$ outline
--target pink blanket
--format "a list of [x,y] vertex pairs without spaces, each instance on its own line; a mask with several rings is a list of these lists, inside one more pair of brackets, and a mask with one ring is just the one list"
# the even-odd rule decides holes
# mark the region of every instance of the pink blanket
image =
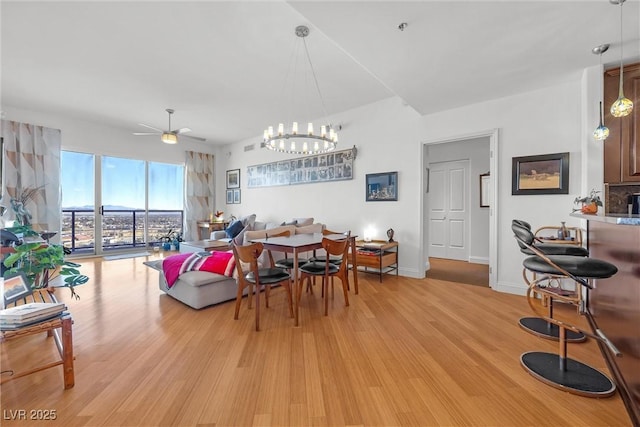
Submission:
[[198,252],[200,253],[187,253],[172,255],[164,259],[162,264],[163,272],[169,288],[172,287],[182,273],[189,271],[206,271],[232,277],[235,266],[235,260],[232,251],[225,252],[221,251],[215,251],[210,253]]

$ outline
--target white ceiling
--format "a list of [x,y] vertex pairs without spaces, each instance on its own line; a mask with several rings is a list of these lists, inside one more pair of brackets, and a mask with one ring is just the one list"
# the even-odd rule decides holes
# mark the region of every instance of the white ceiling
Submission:
[[[396,95],[422,115],[549,86],[578,78],[584,68],[599,64],[590,49],[605,42],[613,44],[602,59],[605,64],[618,64],[620,53],[620,8],[607,0],[565,1],[340,1],[206,1],[34,2],[1,0],[1,106],[56,113],[115,126],[133,132],[146,131],[138,123],[167,128],[166,107],[175,109],[171,127],[190,127],[194,136],[204,137],[212,144],[225,144],[260,135],[265,126],[296,117],[300,122],[341,112]],[[302,40],[294,35],[294,28],[302,23],[312,30],[306,40],[325,106],[324,110],[316,92],[300,88],[293,100],[287,90],[301,78],[312,76],[303,70],[290,77],[295,48]],[[624,62],[640,60],[640,0],[627,0],[624,4]],[[403,32],[397,28],[402,21],[408,24]]]

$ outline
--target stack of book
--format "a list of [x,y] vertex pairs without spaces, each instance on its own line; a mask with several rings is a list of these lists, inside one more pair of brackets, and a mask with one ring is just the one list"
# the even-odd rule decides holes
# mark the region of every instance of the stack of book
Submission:
[[17,329],[61,316],[67,309],[65,303],[30,303],[8,308],[0,311],[0,330],[8,330]]

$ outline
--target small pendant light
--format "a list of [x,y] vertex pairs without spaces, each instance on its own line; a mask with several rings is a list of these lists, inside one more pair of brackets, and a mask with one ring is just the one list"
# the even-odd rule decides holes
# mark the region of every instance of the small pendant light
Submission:
[[[610,132],[608,128],[604,124],[603,110],[602,101],[599,101],[599,126],[595,129],[593,133],[594,139],[600,141],[604,140],[608,137]],[[602,54],[608,50],[610,46],[609,44],[602,44],[592,49],[592,54],[599,54],[599,61],[601,67],[602,65]]]
[[612,115],[617,118],[627,116],[633,111],[633,102],[624,96],[623,89],[623,18],[622,9],[623,3],[627,0],[609,0],[611,4],[620,4],[620,35],[621,33],[620,42],[620,70],[619,93],[618,99],[613,103],[610,110]]
[[602,102],[599,103],[600,107],[600,123],[598,127],[594,130],[593,135],[595,139],[600,141],[604,140],[608,137],[610,132],[608,128],[603,124],[603,113]]

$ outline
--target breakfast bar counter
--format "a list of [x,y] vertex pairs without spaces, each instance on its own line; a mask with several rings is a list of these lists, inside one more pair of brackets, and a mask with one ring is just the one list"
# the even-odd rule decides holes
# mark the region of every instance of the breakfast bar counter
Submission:
[[615,379],[630,416],[636,426],[640,424],[640,215],[587,215],[575,213],[571,217],[587,220],[587,244],[590,256],[610,262],[618,268],[618,273],[609,279],[595,280],[594,289],[589,291],[588,304],[588,314],[593,327],[599,329],[609,338],[622,354],[622,357],[614,357],[607,349],[603,349],[603,354]]

